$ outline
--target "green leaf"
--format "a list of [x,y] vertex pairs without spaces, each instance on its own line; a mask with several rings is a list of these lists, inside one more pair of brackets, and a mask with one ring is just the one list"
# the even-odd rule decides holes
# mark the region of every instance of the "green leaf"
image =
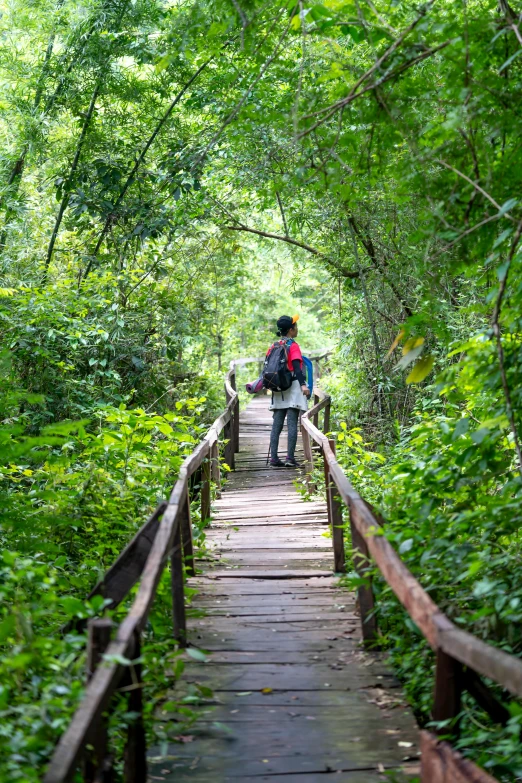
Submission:
[[502,65],[499,69],[498,74],[502,73],[505,69],[509,67],[514,60],[521,54],[522,54],[522,48],[518,48],[513,55],[510,56]]
[[403,554],[411,550],[413,546],[414,542],[414,538],[409,538],[402,542],[399,547],[399,554]]
[[187,655],[197,661],[203,662],[207,661],[208,656],[197,648],[193,647],[188,647],[186,650]]
[[61,603],[67,615],[71,617],[76,616],[83,617],[87,615],[86,608],[84,602],[77,598],[71,596],[67,596],[61,599]]
[[498,213],[498,217],[502,216],[508,212],[514,207],[517,205],[518,201],[519,200],[515,198],[511,198],[502,205]]
[[406,379],[406,384],[419,383],[427,377],[433,368],[434,360],[433,356],[429,355],[422,357],[409,374]]
[[16,619],[14,614],[9,614],[0,624],[0,643],[3,643],[14,631],[16,627]]
[[468,431],[470,423],[469,419],[465,417],[459,419],[456,425],[452,436],[452,440],[455,440]]
[[341,34],[350,36],[354,42],[359,43],[364,40],[364,32],[360,28],[350,25],[344,24],[340,26]]

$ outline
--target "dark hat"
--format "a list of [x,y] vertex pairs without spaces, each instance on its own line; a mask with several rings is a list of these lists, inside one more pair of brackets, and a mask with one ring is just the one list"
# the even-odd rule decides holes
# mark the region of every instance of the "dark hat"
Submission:
[[278,335],[286,334],[289,330],[299,319],[299,315],[291,316],[284,315],[280,317],[277,321]]

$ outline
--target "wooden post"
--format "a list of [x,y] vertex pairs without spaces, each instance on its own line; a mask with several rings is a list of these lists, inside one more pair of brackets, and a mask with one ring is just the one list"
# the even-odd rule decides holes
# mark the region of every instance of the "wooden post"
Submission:
[[113,625],[112,621],[108,618],[95,618],[88,621],[87,661],[86,663],[87,675],[87,681],[90,680],[101,660],[103,655],[109,644]]
[[234,449],[235,453],[239,453],[239,421],[240,409],[239,396],[237,396],[234,408]]
[[324,410],[323,431],[326,435],[330,429],[330,415],[331,401],[328,397]]
[[313,461],[313,456],[311,446],[309,432],[301,424],[301,430],[302,440],[305,462],[305,479],[309,492],[314,492],[316,488],[312,481]]
[[186,617],[184,599],[183,570],[181,547],[181,519],[173,539],[173,547],[171,555],[171,579],[172,601],[173,633],[175,639],[181,647],[186,647]]
[[210,486],[210,479],[211,467],[210,460],[208,457],[202,464],[201,487],[200,493],[201,501],[201,522],[203,526],[205,520],[209,518],[210,514],[211,499]]
[[[332,521],[332,514],[331,510],[330,503],[331,496],[328,490],[330,482],[330,476],[329,467],[326,458],[324,457],[324,453],[321,448],[321,452],[323,456],[324,473],[325,483],[325,489],[327,509],[328,523],[330,526]],[[333,540],[332,543],[333,546]]]
[[[342,504],[338,496],[338,492],[334,482],[331,479],[327,461],[328,460],[324,459],[325,477],[329,521],[332,531],[332,539],[334,555],[334,572],[339,573],[345,571],[344,538],[343,531]],[[329,444],[335,455],[335,441],[329,439]]]
[[124,764],[123,779],[124,783],[142,783],[147,780],[146,741],[143,720],[142,666],[139,660],[141,653],[140,634],[136,631],[133,657],[136,661],[129,666],[129,686],[128,711],[137,717],[132,718],[127,730],[127,739],[124,756]]
[[[233,424],[232,428],[234,447],[234,453],[239,453],[239,396],[237,395],[233,410]],[[237,394],[236,378],[236,370],[235,365],[229,377],[230,379],[230,385]]]
[[225,462],[232,471],[235,466],[234,450],[233,433],[233,423],[232,419],[224,426],[224,439],[228,441],[225,445]]
[[370,557],[366,540],[360,533],[356,526],[353,518],[357,511],[350,505],[349,509],[350,517],[350,526],[353,552],[354,550],[353,558],[355,569],[359,576],[366,579],[369,583],[368,585],[360,585],[357,589],[358,601],[361,620],[362,635],[365,643],[374,642],[378,636],[377,623],[375,615],[375,603],[371,581],[369,562]]
[[[320,427],[319,426],[319,412],[315,412],[313,416],[313,423],[316,428]],[[314,394],[314,407],[320,400],[320,399],[317,394]]]
[[[106,780],[110,770],[110,763],[107,757],[108,736],[106,719],[102,718],[97,725],[90,740],[94,750],[86,756],[83,766],[83,778],[86,783]],[[87,659],[86,666],[87,682],[91,679],[102,658],[103,654],[109,645],[113,624],[109,618],[96,618],[88,621]]]
[[191,516],[190,509],[190,501],[187,488],[187,493],[179,514],[180,519],[179,524],[181,539],[183,547],[183,560],[185,565],[187,576],[195,576],[195,568],[193,544]]
[[211,478],[215,485],[216,489],[216,496],[221,498],[221,476],[220,472],[219,449],[219,441],[217,440],[212,444],[210,452],[211,470]]
[[456,720],[461,711],[462,677],[462,664],[438,648],[436,652],[436,664],[434,698],[432,717],[434,721],[454,721],[453,725],[436,730],[438,734],[458,734],[458,728]]

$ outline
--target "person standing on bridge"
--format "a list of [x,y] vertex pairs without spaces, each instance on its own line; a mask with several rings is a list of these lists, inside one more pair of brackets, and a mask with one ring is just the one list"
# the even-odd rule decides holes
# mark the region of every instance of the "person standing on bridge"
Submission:
[[[300,347],[295,340],[298,334],[298,323],[299,315],[294,316],[281,316],[277,321],[277,333],[282,339],[274,344],[268,351],[267,356],[277,345],[284,345],[287,352],[287,369],[292,375],[291,387],[284,391],[273,391],[270,408],[273,412],[273,422],[270,439],[270,466],[275,468],[284,467],[294,468],[299,466],[295,458],[295,452],[298,430],[299,412],[307,410],[307,399],[310,395],[310,391],[306,383],[303,371],[303,359]],[[283,462],[278,456],[279,440],[286,417],[288,433],[287,455]]]

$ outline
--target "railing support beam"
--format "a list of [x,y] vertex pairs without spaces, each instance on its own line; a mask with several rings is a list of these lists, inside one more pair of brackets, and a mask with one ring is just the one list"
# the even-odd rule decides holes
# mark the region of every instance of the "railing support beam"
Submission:
[[439,648],[436,652],[436,663],[434,697],[434,701],[432,713],[433,720],[437,722],[452,721],[452,727],[446,725],[436,732],[440,734],[458,734],[457,720],[461,710],[461,701],[463,677],[462,676],[462,664]]
[[124,783],[142,783],[147,780],[146,740],[143,719],[143,696],[142,667],[139,661],[141,650],[140,634],[136,630],[134,655],[135,659],[129,668],[129,674],[127,679],[129,696],[128,701],[128,712],[135,715],[127,729],[127,740],[125,748],[123,778]]
[[179,524],[174,535],[173,546],[171,554],[171,581],[172,603],[173,633],[174,638],[181,647],[185,647],[187,642],[186,623],[186,617],[184,597],[183,567],[181,545],[181,527]]
[[179,521],[179,527],[183,549],[183,563],[184,561],[187,576],[195,576],[195,567],[192,529],[190,503],[190,499],[187,490],[183,504],[180,510]]
[[[336,486],[330,475],[327,459],[325,457],[324,464],[325,483],[327,498],[328,517],[332,532],[332,538],[334,557],[334,572],[341,573],[345,571],[345,561],[342,508],[342,504],[339,498]],[[329,444],[335,455],[335,442],[330,439]]]
[[216,496],[221,498],[221,479],[219,455],[219,441],[216,439],[213,443],[210,450],[211,470],[211,478],[216,488]]
[[[110,761],[107,757],[108,745],[107,720],[103,717],[94,728],[91,743],[93,750],[87,754],[83,764],[83,776],[85,783],[94,783],[94,781],[106,781],[110,772]],[[106,650],[110,643],[113,624],[109,618],[96,618],[88,621],[87,660],[86,664],[87,676],[87,682],[91,679],[101,661]]]
[[211,501],[211,486],[210,482],[211,478],[211,467],[210,456],[202,464],[201,493],[201,524],[203,525],[210,515]]
[[349,508],[350,518],[350,525],[353,553],[354,567],[359,576],[365,579],[367,584],[358,586],[357,590],[358,602],[361,620],[362,637],[365,643],[373,643],[378,637],[377,623],[375,615],[375,603],[370,573],[370,556],[366,540],[359,531],[354,520],[356,510],[351,503]]
[[308,432],[301,424],[301,432],[305,463],[304,462],[305,470],[305,479],[308,490],[311,493],[315,492],[316,488],[312,480],[313,462],[313,455],[311,447],[310,437]]

